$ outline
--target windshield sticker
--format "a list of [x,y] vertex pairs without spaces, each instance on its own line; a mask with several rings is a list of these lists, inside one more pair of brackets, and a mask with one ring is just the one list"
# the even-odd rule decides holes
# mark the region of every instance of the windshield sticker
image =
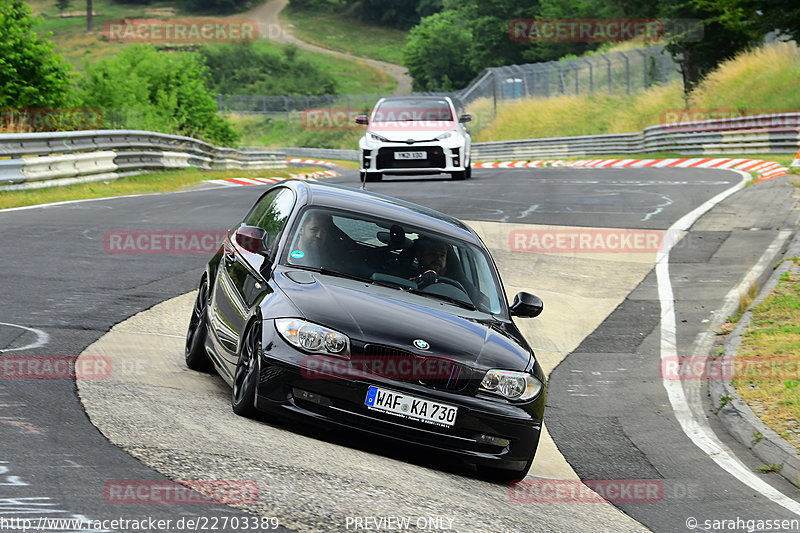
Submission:
[[294,259],[301,259],[303,258],[305,254],[302,250],[295,250],[290,253],[290,256]]

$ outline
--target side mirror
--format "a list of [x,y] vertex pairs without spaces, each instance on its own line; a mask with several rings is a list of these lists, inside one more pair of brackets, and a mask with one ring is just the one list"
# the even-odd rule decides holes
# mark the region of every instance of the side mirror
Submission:
[[368,124],[368,119],[367,115],[356,115],[354,119],[355,124],[366,125]]
[[260,254],[267,251],[266,245],[267,235],[267,231],[259,227],[244,225],[236,229],[234,239],[237,244],[247,251],[253,254]]
[[462,114],[459,118],[459,122],[462,123],[464,123],[472,121],[472,116],[469,114]]
[[515,295],[514,300],[510,308],[511,314],[516,316],[523,317],[533,318],[541,314],[543,307],[543,302],[538,296],[525,292],[520,292]]

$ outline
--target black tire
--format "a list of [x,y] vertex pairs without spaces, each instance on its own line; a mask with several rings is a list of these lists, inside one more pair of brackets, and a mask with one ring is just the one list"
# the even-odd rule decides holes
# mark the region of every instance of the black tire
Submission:
[[457,171],[451,173],[452,180],[456,180],[458,181],[466,179],[466,171]]
[[201,372],[210,372],[213,368],[205,349],[205,343],[207,335],[207,310],[208,288],[207,280],[204,277],[201,282],[192,313],[186,339],[185,352],[185,361],[189,369]]
[[378,172],[366,172],[365,175],[365,182],[377,182],[382,181],[382,173]]
[[470,179],[472,171],[471,162],[466,166],[465,173],[465,179]]
[[255,398],[259,374],[259,355],[261,351],[261,322],[257,320],[246,330],[233,379],[231,402],[233,411],[238,415],[250,418],[256,417],[257,412],[255,405]]

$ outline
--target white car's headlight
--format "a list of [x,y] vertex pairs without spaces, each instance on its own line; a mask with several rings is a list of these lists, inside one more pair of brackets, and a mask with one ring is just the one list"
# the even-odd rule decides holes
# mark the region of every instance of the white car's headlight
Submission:
[[445,140],[457,134],[456,130],[451,130],[436,137],[435,140]]
[[379,135],[370,132],[368,135],[370,139],[370,140],[380,142],[390,142],[389,140]]
[[519,372],[493,369],[488,371],[482,381],[480,386],[481,390],[498,394],[512,400],[526,400],[537,396],[543,387],[543,383],[531,374],[524,372]]
[[280,335],[288,342],[296,347],[308,352],[325,354],[344,355],[349,354],[349,341],[348,337],[338,332],[320,325],[296,318],[275,319],[276,328]]

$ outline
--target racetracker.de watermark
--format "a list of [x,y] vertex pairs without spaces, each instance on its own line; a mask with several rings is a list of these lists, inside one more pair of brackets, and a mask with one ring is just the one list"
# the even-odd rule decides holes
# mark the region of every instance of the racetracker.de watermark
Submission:
[[800,380],[800,362],[775,357],[761,356],[750,357],[742,356],[733,357],[729,356],[713,357],[673,357],[661,359],[661,368],[662,378],[666,380],[677,380],[728,381],[735,378],[745,380],[750,379],[783,381]]
[[654,42],[669,37],[684,42],[697,42],[703,39],[703,25],[699,19],[641,19],[613,18],[611,19],[514,19],[509,22],[508,30],[510,39],[516,42],[618,42],[634,40],[649,42]]
[[103,34],[108,41],[153,43],[212,43],[235,42],[252,42],[259,38],[260,34],[258,21],[252,20],[220,19],[148,19],[128,19],[107,21],[104,25]]
[[527,479],[510,485],[508,491],[510,500],[517,503],[654,503],[661,501],[664,497],[664,486],[661,480],[653,479],[611,479],[607,480]]
[[663,240],[664,232],[659,230],[642,230],[634,229],[563,227],[565,228],[549,228],[515,229],[509,233],[508,241],[509,249],[513,252],[548,253],[652,253],[659,251]]
[[0,379],[105,379],[110,377],[112,369],[111,361],[107,356],[94,355],[72,356],[59,356],[49,355],[45,356],[31,355],[4,355],[0,362]]
[[15,130],[26,131],[56,131],[101,129],[103,125],[103,115],[101,109],[89,108],[45,108],[30,107],[26,108],[6,108],[0,109],[0,129],[7,131]]
[[107,231],[104,236],[104,247],[106,252],[110,254],[203,254],[214,253],[223,243],[227,235],[226,231],[213,230],[209,231],[199,230],[169,230],[165,231],[149,230],[124,230],[122,231]]
[[364,126],[355,123],[355,117],[363,113],[353,109],[347,108],[342,108],[331,107],[327,108],[311,108],[305,109],[300,112],[300,123],[304,129],[318,131],[355,131],[364,129]]
[[668,109],[661,112],[661,130],[671,132],[718,131],[737,129],[790,128],[798,128],[798,118],[789,114],[797,112],[774,110],[757,110],[717,108],[684,108],[682,109]]
[[205,504],[213,503],[230,504],[246,504],[258,501],[259,490],[257,483],[251,480],[244,481],[232,480],[155,481],[143,480],[137,481],[131,480],[115,480],[104,483],[104,501],[113,504]]
[[461,377],[462,367],[446,357],[424,357],[359,356],[348,359],[320,356],[308,356],[301,360],[301,373],[303,377],[310,379],[333,379],[337,378],[350,379],[370,378],[376,375],[398,380],[456,380]]

